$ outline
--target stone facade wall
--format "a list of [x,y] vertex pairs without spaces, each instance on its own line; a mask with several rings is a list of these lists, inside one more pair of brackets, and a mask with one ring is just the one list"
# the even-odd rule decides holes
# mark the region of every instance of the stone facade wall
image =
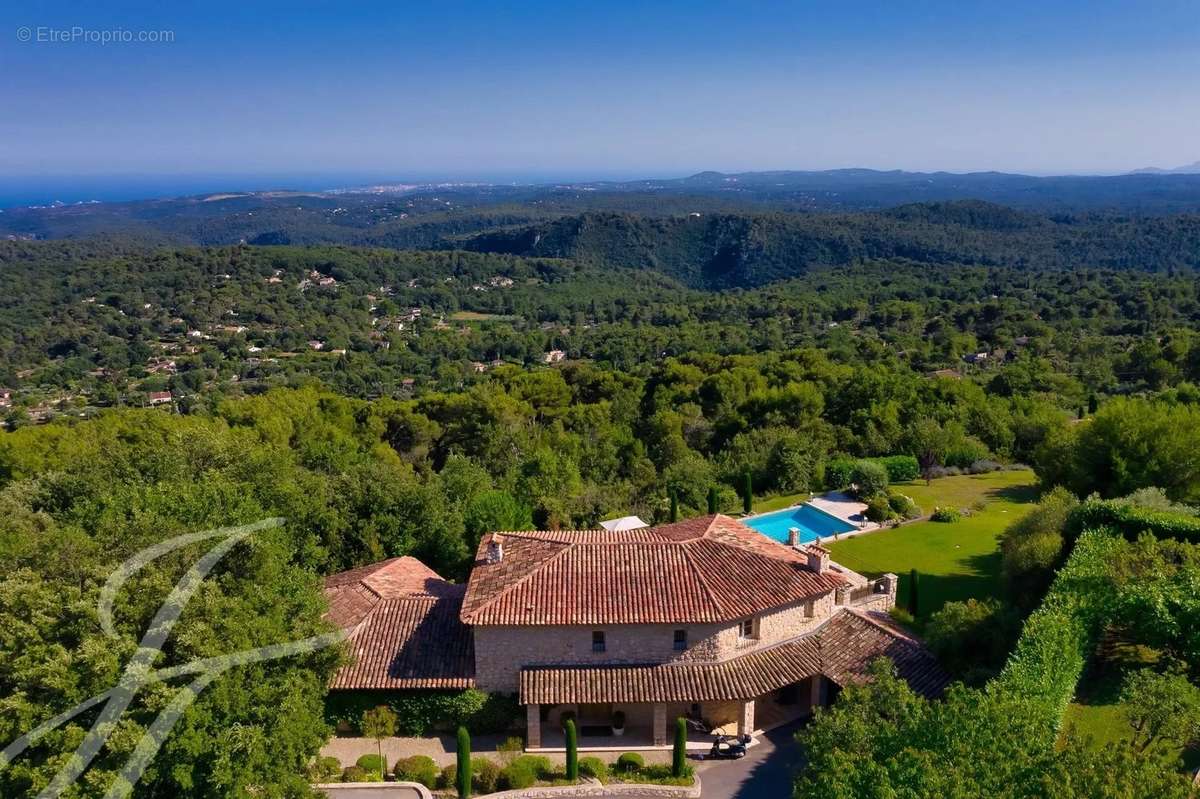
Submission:
[[[645,625],[513,627],[509,626],[476,626],[474,630],[477,686],[486,691],[515,692],[519,689],[519,672],[524,666],[543,665],[653,664],[672,662],[715,662],[788,640],[811,631],[834,611],[834,596],[832,592],[811,600],[775,608],[756,616],[757,638],[741,639],[738,622],[715,625]],[[687,629],[688,649],[679,652],[672,648],[676,629]],[[601,629],[605,634],[605,652],[592,652],[592,632]]]

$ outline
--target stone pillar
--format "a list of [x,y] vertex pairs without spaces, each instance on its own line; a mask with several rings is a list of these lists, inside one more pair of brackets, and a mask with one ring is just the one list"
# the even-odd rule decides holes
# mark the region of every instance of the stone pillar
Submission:
[[835,588],[835,604],[838,606],[847,606],[850,604],[851,590],[851,586],[847,585],[840,585]]
[[741,702],[739,710],[738,721],[738,735],[749,735],[755,730],[755,699],[750,699]]
[[810,678],[811,690],[810,707],[815,713],[815,709],[823,705],[823,676],[818,674]]
[[541,747],[541,735],[540,706],[536,704],[530,704],[526,706],[527,715],[526,746],[527,749],[536,749]]
[[652,726],[653,734],[653,746],[667,746],[667,734],[666,705],[663,703],[655,703],[653,706],[653,722]]
[[886,607],[890,608],[895,607],[898,583],[898,575],[891,573],[886,573],[881,579],[888,597]]

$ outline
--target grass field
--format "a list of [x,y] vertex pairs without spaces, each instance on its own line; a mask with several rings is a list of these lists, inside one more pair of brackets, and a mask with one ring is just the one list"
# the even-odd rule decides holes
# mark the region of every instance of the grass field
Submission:
[[918,598],[918,619],[926,617],[948,601],[1001,596],[999,536],[1008,525],[1027,511],[1037,495],[1035,474],[1021,470],[941,478],[926,487],[925,482],[897,484],[894,489],[910,496],[927,512],[939,505],[967,509],[981,499],[985,507],[956,523],[918,522],[829,544],[833,559],[856,571],[872,577],[890,572],[900,575],[898,605],[907,607],[910,570],[916,568],[920,573],[921,586]]

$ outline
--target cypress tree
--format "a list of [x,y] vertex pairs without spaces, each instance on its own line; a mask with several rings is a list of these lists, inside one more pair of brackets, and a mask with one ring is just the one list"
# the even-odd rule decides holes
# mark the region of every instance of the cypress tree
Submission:
[[472,780],[471,747],[470,735],[465,727],[460,726],[457,731],[457,751],[456,782],[457,794],[460,799],[470,799]]
[[669,520],[673,523],[679,521],[679,510],[677,494],[673,491],[672,491],[669,498],[670,506],[670,512]]
[[676,719],[674,743],[672,761],[672,775],[677,778],[682,777],[686,769],[686,758],[687,728],[686,721],[682,716]]
[[718,513],[718,492],[716,486],[711,486],[708,492],[707,503],[707,511],[709,515]]
[[743,477],[743,509],[746,514],[750,514],[752,510],[753,494],[752,478],[751,474],[748,470]]
[[918,604],[919,574],[918,570],[914,568],[910,571],[908,603],[908,609],[911,615],[915,618],[917,614]]
[[573,782],[578,782],[578,758],[576,725],[574,719],[568,719],[565,724],[566,752],[566,776],[568,781]]

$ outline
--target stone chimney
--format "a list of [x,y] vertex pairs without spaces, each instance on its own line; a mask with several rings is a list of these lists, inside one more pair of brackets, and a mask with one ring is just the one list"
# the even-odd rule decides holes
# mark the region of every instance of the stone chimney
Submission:
[[828,570],[830,561],[830,554],[828,550],[816,543],[812,543],[807,546],[804,551],[807,558],[807,565],[810,570],[816,573],[821,574]]
[[503,537],[497,534],[493,534],[492,538],[488,543],[484,562],[490,565],[496,564],[501,562],[503,558]]
[[787,542],[789,547],[795,548],[799,547],[799,528],[789,528]]

